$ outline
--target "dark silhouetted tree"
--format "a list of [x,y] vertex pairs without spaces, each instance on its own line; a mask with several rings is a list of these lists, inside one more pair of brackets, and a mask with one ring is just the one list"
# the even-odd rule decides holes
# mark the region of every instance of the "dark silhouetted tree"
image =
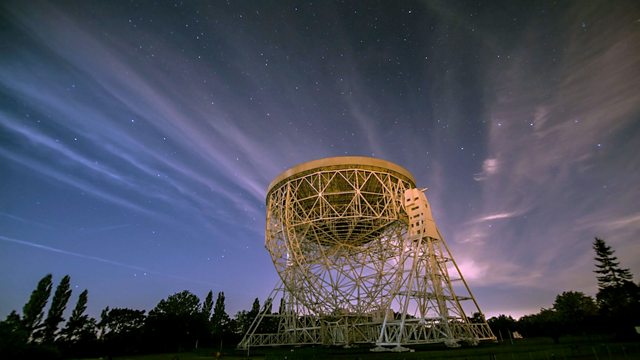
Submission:
[[204,317],[207,321],[210,321],[212,315],[213,303],[213,292],[210,290],[208,293],[202,306],[202,313]]
[[143,345],[143,327],[146,319],[144,310],[136,310],[125,308],[112,308],[107,307],[102,311],[100,322],[97,324],[100,331],[100,338],[106,351],[108,356],[136,353],[140,352]]
[[70,279],[69,275],[65,275],[61,280],[55,291],[47,317],[44,322],[43,335],[43,342],[48,343],[53,343],[56,337],[59,323],[64,320],[63,316],[66,306],[71,295],[70,283]]
[[127,334],[141,329],[144,324],[145,316],[145,310],[136,310],[124,308],[115,308],[111,309],[107,306],[100,315],[100,322],[98,326],[100,329],[100,337],[103,338],[113,334]]
[[22,320],[16,311],[12,311],[5,320],[0,322],[0,357],[8,359],[16,359],[24,357],[24,351],[27,345],[29,338],[29,334]]
[[63,331],[62,332],[66,340],[72,340],[78,336],[76,334],[78,329],[82,327],[84,321],[88,316],[83,314],[86,311],[88,299],[88,290],[85,289],[78,297],[78,299],[70,317]]
[[485,322],[486,321],[485,318],[484,314],[483,314],[479,312],[474,312],[471,318],[469,318],[469,321],[472,323],[479,323],[481,324]]
[[538,315],[538,320],[541,327],[541,331],[543,335],[551,337],[555,343],[559,343],[562,332],[559,326],[559,320],[557,312],[553,309],[545,309],[543,308]]
[[557,312],[553,309],[542,308],[538,314],[523,316],[518,322],[518,327],[522,330],[523,335],[531,337],[538,336],[547,336],[552,338],[555,343],[559,343],[560,336],[562,332],[559,326],[559,321]]
[[202,305],[201,316],[202,316],[202,320],[206,327],[206,331],[202,339],[206,347],[212,345],[213,337],[212,310],[213,312],[213,292],[210,290],[207,294],[206,298]]
[[234,332],[241,337],[244,336],[249,329],[252,324],[254,320],[260,312],[260,306],[259,299],[255,298],[250,311],[240,311],[236,314],[235,321],[235,328]]
[[591,328],[595,322],[598,309],[594,299],[581,292],[569,291],[556,296],[553,308],[557,314],[558,326],[560,326],[560,331],[564,334],[573,334],[577,335],[587,333],[595,329]]
[[257,317],[260,312],[260,303],[258,298],[255,298],[253,304],[252,302],[252,307],[250,311],[248,312],[247,321],[245,329],[248,330],[249,328]]
[[487,322],[495,336],[501,341],[509,339],[510,334],[516,331],[516,321],[513,317],[502,314],[497,317],[490,318]]
[[226,312],[225,305],[225,297],[224,292],[218,292],[213,313],[211,320],[213,328],[213,334],[216,342],[219,342],[227,331],[227,327],[229,323],[229,316]]
[[598,292],[596,296],[600,314],[603,319],[604,326],[620,336],[631,336],[633,332],[635,323],[640,322],[640,287],[633,282],[631,273],[628,269],[619,267],[621,266],[611,247],[602,239],[596,237],[593,244],[593,248],[596,253],[595,262],[598,285]]
[[593,244],[593,248],[596,252],[595,261],[596,270],[593,271],[597,274],[598,286],[599,290],[612,287],[619,287],[623,286],[627,283],[632,281],[632,275],[629,269],[621,268],[620,264],[611,247],[607,245],[604,240],[596,237]]
[[52,287],[52,274],[46,274],[38,283],[36,287],[33,291],[28,302],[24,305],[23,310],[22,322],[27,333],[27,337],[31,340],[33,339],[34,332],[40,329],[42,325],[42,321],[44,314],[44,307],[45,307],[50,295]]
[[263,306],[263,310],[265,314],[271,314],[273,309],[273,299],[271,298],[267,298],[264,303]]
[[260,303],[258,298],[255,298],[253,304],[252,302],[252,307],[250,311],[249,312],[249,317],[255,318],[259,313],[260,311]]
[[70,317],[62,331],[62,335],[67,342],[77,342],[83,339],[91,339],[95,338],[95,319],[90,318],[85,312],[87,307],[88,297],[88,290],[85,289],[79,296],[75,307],[72,312]]
[[145,319],[145,310],[136,310],[125,308],[112,308],[106,307],[101,314],[101,320],[98,327],[101,329],[101,338],[107,337],[111,335],[118,335],[131,333],[142,329]]
[[258,329],[259,333],[272,333],[277,332],[278,326],[278,318],[271,316],[273,307],[273,298],[268,298],[264,301],[262,313],[265,315],[262,319]]
[[231,326],[231,330],[236,336],[242,337],[246,333],[245,329],[249,326],[247,325],[248,321],[247,322],[248,315],[248,311],[242,310],[237,312],[233,319],[232,319],[230,324]]
[[175,351],[190,350],[197,347],[199,340],[205,337],[207,333],[207,324],[201,315],[200,299],[197,296],[185,290],[170,296],[166,299],[160,301],[153,310],[150,311],[147,320],[147,328],[154,341],[163,346],[162,350],[169,351]]
[[98,354],[96,351],[97,345],[96,320],[89,317],[85,312],[87,307],[88,297],[88,290],[85,289],[79,296],[78,299],[69,319],[61,332],[60,346],[66,356],[64,357],[86,357]]

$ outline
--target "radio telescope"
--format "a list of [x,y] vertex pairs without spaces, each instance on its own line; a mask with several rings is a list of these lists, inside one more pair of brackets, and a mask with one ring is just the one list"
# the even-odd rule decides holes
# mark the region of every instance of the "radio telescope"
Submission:
[[[482,313],[433,219],[430,206],[423,191],[416,188],[412,174],[402,167],[387,161],[365,157],[334,157],[307,162],[294,167],[277,176],[269,186],[266,199],[266,246],[280,279],[262,309],[240,343],[239,347],[318,344],[347,346],[368,344],[378,351],[405,351],[407,345],[442,343],[454,347],[461,343],[476,344],[482,340],[496,340],[483,316],[475,316],[473,322],[468,316]],[[272,312],[272,303],[280,300],[278,312]]]

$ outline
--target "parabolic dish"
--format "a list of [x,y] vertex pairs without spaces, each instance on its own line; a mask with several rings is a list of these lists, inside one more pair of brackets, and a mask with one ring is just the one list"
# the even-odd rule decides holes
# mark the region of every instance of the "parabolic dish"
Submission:
[[356,246],[366,243],[379,236],[389,224],[397,220],[400,213],[402,194],[406,188],[415,187],[415,180],[409,171],[399,165],[383,160],[366,157],[331,157],[302,163],[284,172],[275,178],[269,187],[267,195],[267,206],[274,211],[281,225],[303,237],[307,241],[327,246],[336,245],[345,245]]

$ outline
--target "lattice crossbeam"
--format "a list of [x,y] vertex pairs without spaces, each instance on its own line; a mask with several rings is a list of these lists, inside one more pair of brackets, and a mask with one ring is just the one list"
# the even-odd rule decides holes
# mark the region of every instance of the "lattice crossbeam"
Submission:
[[258,317],[241,342],[239,347],[286,345],[324,344],[335,345],[366,344],[378,345],[377,349],[403,349],[407,345],[443,342],[451,346],[464,342],[470,343],[496,339],[486,323],[476,324],[469,322],[468,311],[481,312],[435,223],[427,200],[423,192],[415,188],[413,177],[405,170],[394,164],[371,158],[330,158],[300,165],[282,174],[271,184],[267,197],[267,219],[265,244],[282,281],[271,294],[270,299],[283,299],[285,307],[280,314],[266,309]]

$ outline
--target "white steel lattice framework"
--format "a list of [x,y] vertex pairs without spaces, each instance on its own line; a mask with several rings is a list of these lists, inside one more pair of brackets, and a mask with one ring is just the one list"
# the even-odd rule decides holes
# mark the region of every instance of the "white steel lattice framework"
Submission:
[[[406,345],[444,343],[449,346],[458,346],[461,342],[476,344],[482,340],[496,340],[482,315],[474,323],[467,315],[482,313],[435,223],[424,192],[416,188],[413,176],[404,168],[383,160],[364,157],[334,157],[307,162],[284,172],[271,183],[267,196],[266,246],[281,279],[238,347],[316,344],[336,345],[375,344],[374,350],[407,351]],[[271,302],[280,300],[279,312],[272,312]]]

